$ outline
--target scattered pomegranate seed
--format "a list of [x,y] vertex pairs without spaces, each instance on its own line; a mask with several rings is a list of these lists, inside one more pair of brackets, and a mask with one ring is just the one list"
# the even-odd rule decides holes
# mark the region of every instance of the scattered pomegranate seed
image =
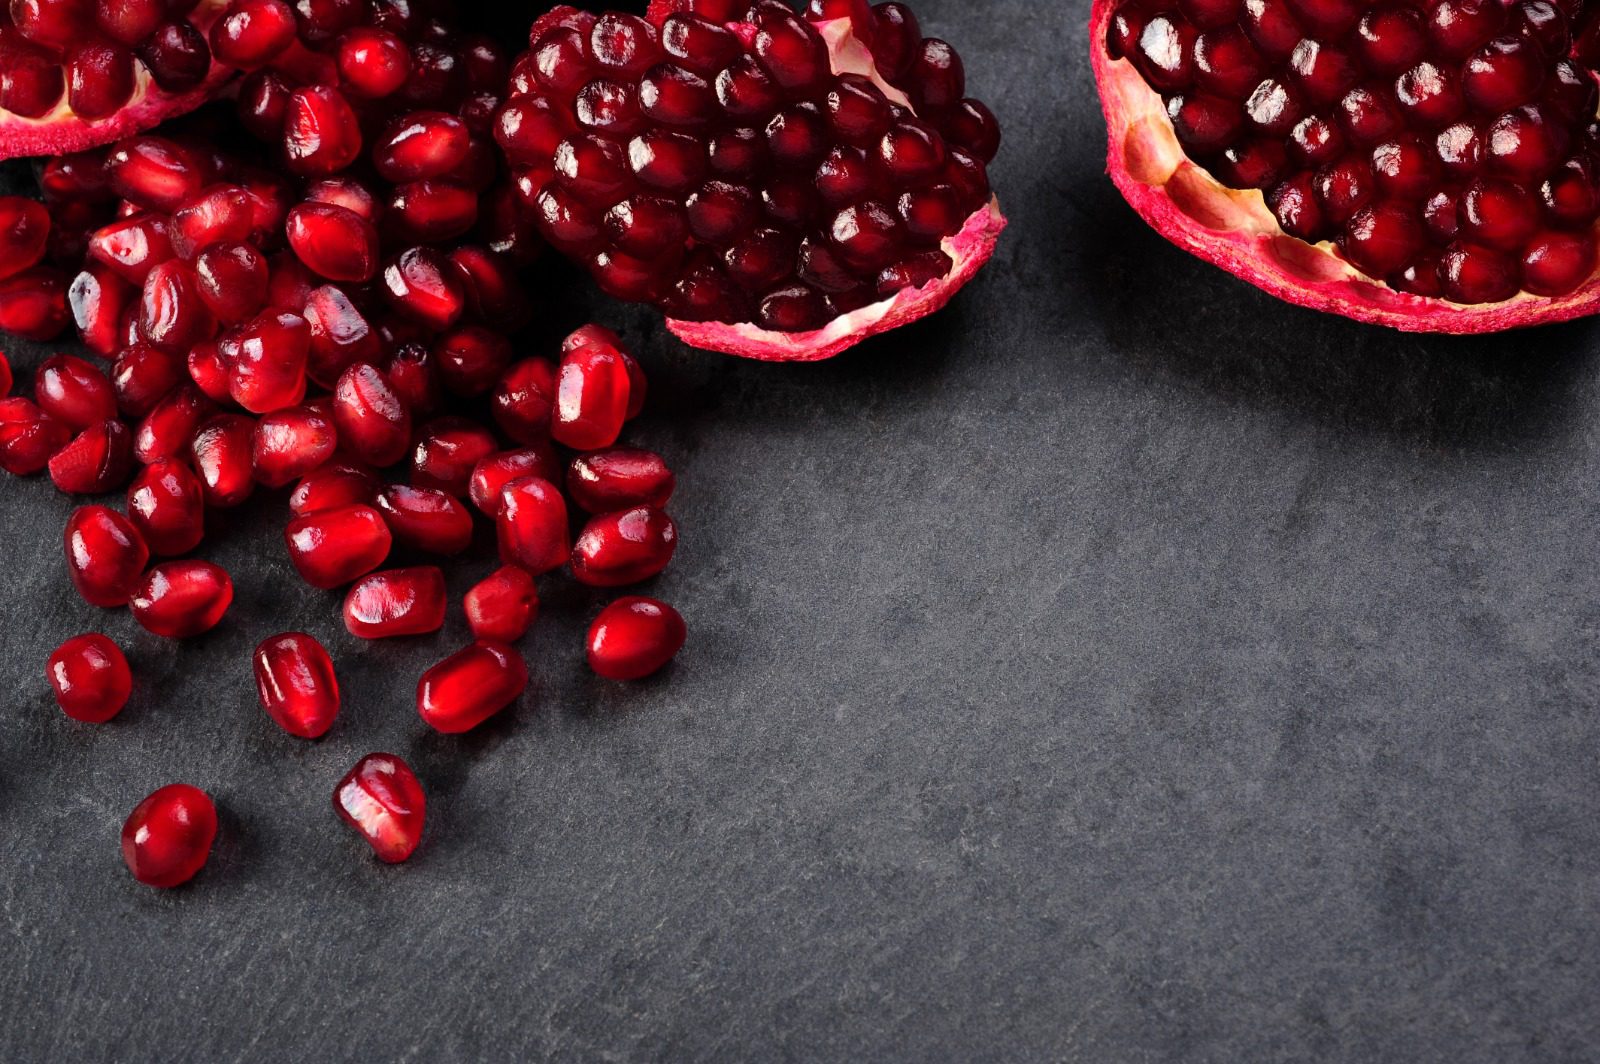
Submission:
[[367,504],[352,504],[311,512],[290,522],[284,534],[291,561],[303,579],[312,586],[326,591],[338,588],[373,571],[387,559],[393,543],[391,531],[380,512]]
[[149,558],[148,547],[132,523],[124,516],[106,507],[97,505],[81,507],[69,518],[64,537],[68,570],[74,584],[83,599],[91,605],[108,608],[126,605],[133,596]]
[[227,509],[241,505],[253,493],[255,485],[253,461],[255,430],[255,420],[243,415],[223,414],[214,417],[197,428],[189,445],[189,450],[200,479],[206,504],[213,509]]
[[347,629],[358,638],[375,639],[427,634],[443,627],[446,606],[445,584],[442,571],[433,565],[373,573],[359,580],[350,588],[344,603],[344,616]]
[[381,486],[377,476],[364,467],[343,463],[333,463],[309,474],[302,479],[291,494],[289,502],[291,512],[298,517],[355,504],[372,504]]
[[205,866],[217,833],[218,823],[215,805],[204,791],[186,784],[173,784],[155,791],[136,806],[122,828],[121,842],[124,861],[136,880],[148,886],[166,889],[176,887],[192,879]]
[[116,395],[111,383],[101,371],[83,359],[68,355],[56,355],[42,362],[35,373],[35,401],[41,410],[79,431],[116,417],[118,413]]
[[505,371],[494,393],[493,408],[495,420],[505,434],[523,446],[533,446],[549,440],[552,411],[556,395],[556,366],[546,359],[530,358],[514,364]]
[[569,466],[566,478],[567,494],[580,508],[591,514],[607,514],[640,506],[665,507],[675,488],[675,476],[660,456],[647,450],[621,447],[577,455]]
[[340,694],[332,660],[323,646],[311,636],[303,633],[287,633],[264,640],[254,654],[254,669],[258,692],[263,709],[283,730],[296,737],[311,739],[319,738],[330,730],[340,709]]
[[566,562],[571,553],[566,504],[557,487],[542,478],[529,476],[512,481],[502,489],[496,519],[501,559],[508,565],[517,565],[536,575],[558,568]]
[[686,639],[686,626],[680,614],[667,603],[644,597],[627,597],[616,601],[605,608],[594,621],[588,633],[588,663],[599,676],[615,680],[638,680],[657,672],[676,656]]
[[444,734],[460,734],[477,727],[515,701],[526,688],[529,678],[524,660],[510,647],[497,642],[479,640],[429,669],[418,684],[418,713],[425,723]]
[[94,633],[77,636],[65,642],[49,658],[47,673],[60,708],[71,719],[100,725],[114,718],[126,705],[132,691],[132,674],[126,658],[116,644],[104,635]]
[[124,423],[113,418],[88,427],[51,458],[48,465],[51,480],[60,491],[73,494],[101,494],[121,488],[128,480],[134,464],[132,434]]
[[316,405],[305,405],[265,414],[254,426],[252,461],[255,479],[269,488],[280,487],[299,479],[321,467],[333,457],[337,443],[337,433],[331,413]]
[[386,753],[372,753],[363,758],[341,780],[335,790],[333,800],[336,813],[368,842],[380,860],[390,864],[408,860],[420,843],[425,821],[425,794],[415,774],[400,757]]
[[465,597],[464,604],[469,626],[475,638],[513,644],[524,637],[537,616],[538,596],[534,579],[527,571],[516,566],[506,566],[497,570],[472,588]]
[[559,459],[552,445],[546,440],[542,445],[509,452],[501,452],[483,459],[474,469],[469,484],[469,492],[472,502],[479,511],[492,518],[498,516],[501,508],[503,489],[513,481],[526,477],[537,477],[553,483],[558,479]]
[[187,553],[197,547],[204,537],[205,502],[201,483],[186,463],[163,458],[146,466],[136,475],[128,493],[128,518],[154,555],[173,556]]
[[467,494],[473,472],[480,463],[498,451],[498,445],[492,432],[475,422],[462,418],[443,418],[424,425],[413,451],[411,481],[415,487],[436,489],[459,497]]
[[210,630],[222,619],[233,600],[233,586],[227,572],[219,566],[206,561],[187,560],[163,563],[150,569],[133,593],[129,605],[135,621],[155,635],[176,639],[190,638]]
[[670,562],[677,546],[676,526],[665,512],[653,507],[640,507],[629,510],[595,517],[590,520],[574,544],[571,557],[573,575],[579,582],[596,587],[614,587],[641,582],[661,573]]
[[592,450],[609,447],[615,444],[625,422],[629,405],[629,374],[619,352],[606,346],[588,345],[563,356],[558,375],[557,397],[552,416],[551,433],[556,441],[579,450]]
[[413,548],[435,555],[452,555],[460,553],[470,546],[473,534],[473,519],[470,511],[454,496],[436,489],[393,485],[379,494],[376,505],[397,540]]
[[340,439],[353,453],[377,467],[393,465],[405,455],[410,443],[411,421],[409,413],[379,370],[369,364],[357,364],[346,370],[339,378],[334,393],[334,416]]

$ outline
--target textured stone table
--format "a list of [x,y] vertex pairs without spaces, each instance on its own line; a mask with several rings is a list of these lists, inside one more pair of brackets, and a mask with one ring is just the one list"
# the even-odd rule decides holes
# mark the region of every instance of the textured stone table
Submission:
[[[1140,224],[1101,174],[1103,133],[1085,60],[1084,6],[923,0],[924,27],[954,40],[1012,135],[995,174],[1014,224],[993,267],[939,319],[815,368],[744,364],[683,349],[644,314],[598,310],[638,342],[655,396],[634,438],[665,453],[679,472],[683,549],[656,591],[684,609],[692,641],[669,674],[633,688],[597,682],[582,667],[580,633],[600,600],[548,581],[544,617],[528,648],[536,685],[515,711],[465,739],[428,735],[412,709],[417,674],[465,638],[459,614],[439,637],[360,647],[342,632],[335,598],[294,580],[280,543],[282,499],[264,496],[220,523],[204,549],[237,576],[239,603],[220,630],[178,647],[141,634],[126,615],[91,612],[68,589],[57,536],[72,504],[41,481],[0,483],[0,1058],[19,1061],[584,1060],[1580,1061],[1600,1057],[1600,526],[1595,327],[1468,341],[1399,336],[1289,308],[1174,250]],[[117,854],[121,819],[153,787],[181,778],[217,795],[225,828],[209,867],[191,887],[163,895],[132,883]],[[358,756],[381,748],[410,758],[430,790],[429,835],[410,866],[382,868],[331,814],[331,785]],[[247,656],[259,638],[289,628],[318,634],[336,655],[348,698],[340,724],[318,744],[287,739],[255,707]],[[126,643],[141,680],[134,704],[110,727],[73,727],[52,706],[41,666],[60,639],[97,626]],[[555,297],[527,347],[544,351],[583,311]],[[449,577],[457,595],[493,565],[487,539]],[[41,350],[13,343],[14,360],[31,369]]]

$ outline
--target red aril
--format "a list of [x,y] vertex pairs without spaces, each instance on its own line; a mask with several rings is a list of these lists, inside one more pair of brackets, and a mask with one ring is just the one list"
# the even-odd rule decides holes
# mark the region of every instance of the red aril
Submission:
[[289,498],[290,511],[298,517],[355,504],[372,504],[381,485],[376,475],[364,467],[336,462],[306,475],[297,485]]
[[186,360],[186,367],[190,379],[203,394],[215,403],[229,405],[233,403],[230,385],[230,374],[223,360],[220,345],[215,341],[207,341],[191,347]]
[[103,357],[110,357],[121,345],[120,327],[124,313],[133,298],[133,288],[119,273],[103,263],[90,260],[70,284],[67,295],[69,306],[81,339],[91,351]]
[[154,136],[140,136],[116,143],[107,156],[105,166],[110,188],[116,195],[142,209],[170,214],[202,190],[205,182],[205,174],[198,159],[182,146],[168,139]]
[[386,201],[385,231],[397,240],[436,244],[459,238],[469,232],[479,220],[479,195],[475,190],[449,181],[439,180],[424,180],[397,186]]
[[40,364],[35,373],[35,401],[41,410],[78,430],[118,416],[116,396],[111,383],[100,370],[81,358],[65,354],[52,356]]
[[0,400],[0,467],[17,476],[33,475],[44,469],[53,455],[68,444],[72,434],[69,426],[46,414],[28,399],[14,397]]
[[152,568],[135,589],[129,605],[135,620],[152,634],[173,639],[189,638],[211,630],[218,624],[233,601],[233,587],[229,574],[217,564],[198,560],[184,560],[163,563]]
[[14,384],[13,373],[8,358],[0,351],[0,399],[8,397]]
[[43,259],[50,235],[50,217],[45,205],[37,201],[17,196],[0,196],[0,281],[35,266]]
[[67,717],[83,722],[101,724],[113,719],[126,705],[132,691],[132,674],[126,658],[116,644],[104,635],[94,633],[75,637],[62,644],[48,659],[47,674],[58,704]]
[[566,503],[555,485],[539,477],[528,476],[510,482],[502,489],[496,519],[500,556],[506,564],[519,566],[536,575],[558,568],[566,562],[571,552]]
[[87,428],[51,458],[48,466],[51,480],[60,491],[72,494],[102,494],[122,487],[127,481],[133,469],[132,433],[121,420],[109,419]]
[[354,503],[335,508],[309,512],[291,521],[284,532],[291,561],[303,579],[314,587],[330,591],[375,570],[387,558],[392,546],[392,535],[381,514],[369,505]]
[[148,546],[151,553],[160,556],[174,556],[184,554],[196,548],[204,537],[204,499],[202,484],[185,462],[162,459],[140,468],[128,491],[128,518]]
[[307,361],[310,347],[310,329],[305,319],[295,312],[269,310],[225,335],[219,344],[219,354],[228,374],[229,390],[234,401],[252,413],[265,413],[299,404],[305,398]]
[[244,415],[224,414],[213,417],[197,429],[190,444],[190,455],[200,479],[206,505],[214,509],[226,509],[241,505],[254,491],[253,458],[255,421]]
[[380,356],[382,346],[378,335],[363,312],[357,308],[343,288],[325,285],[312,290],[304,303],[303,315],[310,329],[309,378],[322,387],[332,388],[344,372],[356,363],[372,362]]
[[606,346],[588,345],[564,355],[558,372],[556,401],[552,412],[551,433],[557,442],[579,450],[591,450],[608,447],[616,442],[627,416],[630,384],[627,368],[619,352]]
[[500,334],[479,325],[464,325],[451,331],[438,339],[434,349],[443,383],[451,392],[464,397],[474,397],[486,394],[493,388],[511,361],[512,353],[510,341]]
[[111,380],[117,410],[123,417],[136,421],[141,420],[151,412],[157,404],[188,378],[183,363],[176,357],[144,344],[135,344],[120,350],[113,366]]
[[256,481],[270,488],[282,487],[322,466],[332,458],[337,445],[337,433],[331,415],[318,406],[304,405],[264,415],[254,426],[252,464]]
[[134,436],[134,457],[140,462],[148,464],[163,459],[190,455],[190,446],[199,427],[216,413],[216,405],[197,388],[191,385],[180,385],[157,404],[140,424]]
[[411,423],[409,412],[378,369],[366,362],[350,366],[340,377],[334,390],[334,416],[341,443],[352,453],[380,469],[395,464],[404,457],[410,443]]
[[82,598],[91,605],[107,609],[128,604],[149,559],[149,549],[132,523],[124,516],[104,506],[84,506],[73,512],[67,524],[64,537],[66,561],[72,581]]
[[492,518],[499,515],[502,502],[502,490],[513,481],[526,477],[537,477],[553,483],[559,479],[559,460],[553,446],[547,441],[540,446],[495,454],[484,459],[473,470],[469,490],[472,502],[479,511]]
[[556,397],[556,366],[545,358],[528,358],[509,367],[502,376],[493,395],[493,415],[496,423],[506,435],[519,444],[533,446],[547,442],[550,438],[551,417]]
[[285,148],[285,163],[292,173],[305,177],[321,177],[347,169],[362,153],[362,137],[358,118],[348,102],[338,89],[326,86],[314,86],[293,91],[286,101],[282,128]]
[[155,791],[136,806],[121,829],[121,844],[124,861],[135,879],[145,885],[165,889],[174,888],[192,879],[206,864],[218,830],[218,820],[214,803],[204,791],[186,784],[172,784]]
[[0,282],[0,330],[22,338],[44,341],[53,339],[60,335],[73,320],[67,305],[68,280],[60,271],[48,266],[37,266]]
[[254,671],[260,703],[271,719],[292,736],[309,739],[319,738],[330,730],[340,709],[340,692],[332,660],[323,646],[312,636],[302,633],[287,633],[264,640],[254,654]]
[[470,546],[473,534],[473,520],[470,512],[456,497],[436,489],[392,485],[380,493],[376,503],[395,538],[405,545],[431,554],[442,555],[458,554]]
[[142,286],[147,276],[154,267],[174,257],[165,216],[143,213],[117,220],[99,229],[89,238],[89,256],[130,284]]
[[194,344],[208,337],[214,327],[209,312],[200,296],[193,266],[179,260],[170,260],[155,266],[145,278],[139,304],[138,328],[140,340],[169,353],[184,354]]
[[606,514],[641,506],[664,507],[675,489],[675,476],[660,455],[642,448],[614,447],[577,455],[569,465],[565,481],[568,495],[577,506],[591,514]]
[[334,792],[333,800],[336,813],[369,844],[379,859],[387,863],[402,863],[414,853],[421,840],[425,818],[425,796],[421,785],[408,765],[395,754],[375,753],[366,756],[341,780]]
[[465,596],[464,605],[469,626],[475,638],[511,644],[521,641],[537,616],[538,598],[535,581],[527,571],[517,566],[503,566],[473,587]]
[[598,616],[589,630],[587,644],[588,663],[597,674],[608,679],[627,681],[642,679],[658,671],[674,658],[685,642],[686,626],[680,614],[668,604],[647,597],[627,597],[610,604]]
[[470,132],[462,121],[453,115],[435,111],[417,111],[395,119],[373,148],[373,163],[380,176],[394,185],[448,175],[467,158]]
[[205,246],[195,259],[195,287],[202,301],[217,320],[225,324],[236,324],[247,320],[260,311],[266,302],[270,278],[267,262],[254,246],[242,242],[221,242]]
[[371,99],[379,99],[393,94],[401,88],[410,72],[410,53],[403,40],[387,30],[369,27],[362,27],[353,30],[340,40],[336,54],[343,85],[351,95]]
[[242,70],[253,70],[266,64],[285,50],[295,40],[296,30],[294,12],[281,0],[231,0],[220,17],[211,25],[209,38],[212,51],[218,61]]
[[414,247],[404,251],[386,266],[382,275],[382,290],[392,308],[405,317],[436,332],[443,332],[457,323],[465,311],[465,292],[461,278],[450,261],[431,248]]
[[390,386],[414,417],[425,416],[439,408],[443,397],[443,385],[433,353],[422,343],[410,342],[397,347],[388,361],[385,374]]
[[593,322],[577,328],[564,339],[561,348],[561,355],[565,357],[586,347],[595,346],[605,347],[617,353],[627,370],[629,381],[629,397],[626,419],[630,421],[642,412],[647,398],[648,382],[641,366],[625,347],[616,332]]
[[344,616],[347,629],[357,638],[374,639],[427,634],[442,627],[446,608],[445,587],[442,571],[433,565],[377,572],[363,578],[352,586],[345,599]]
[[513,648],[499,642],[480,640],[429,669],[419,683],[417,701],[419,714],[425,723],[444,734],[460,734],[474,729],[501,711],[521,696],[529,681],[526,664]]
[[370,222],[352,210],[331,203],[301,203],[288,213],[286,235],[290,247],[308,269],[326,279],[339,282],[365,282],[375,275],[379,247],[377,233]]
[[472,474],[480,462],[497,452],[497,443],[492,433],[477,423],[466,418],[442,418],[423,426],[412,454],[411,484],[418,487],[437,489],[459,497],[467,494]]
[[592,518],[580,534],[572,549],[571,564],[574,577],[581,583],[597,587],[613,587],[642,582],[660,573],[670,563],[677,545],[676,526],[664,511],[646,506]]
[[172,215],[168,222],[167,233],[174,252],[180,259],[193,260],[208,246],[220,243],[243,243],[251,237],[254,226],[254,215],[250,193],[238,185],[219,184],[210,186],[185,201]]

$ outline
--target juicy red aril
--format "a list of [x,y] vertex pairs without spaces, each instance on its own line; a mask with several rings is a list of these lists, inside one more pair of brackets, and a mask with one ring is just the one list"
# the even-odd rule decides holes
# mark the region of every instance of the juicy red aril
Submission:
[[323,85],[293,91],[286,102],[283,126],[286,164],[291,172],[303,176],[326,176],[346,169],[360,156],[363,142],[358,118],[347,100],[337,89]]
[[210,562],[195,560],[169,562],[153,567],[138,585],[129,602],[130,611],[141,626],[155,635],[176,639],[189,638],[211,630],[222,618],[234,599],[232,581],[224,569]]
[[516,363],[505,371],[493,395],[493,415],[496,423],[506,435],[518,443],[529,446],[549,440],[551,417],[556,395],[556,366],[546,359],[530,358]]
[[325,203],[304,203],[293,208],[288,214],[286,235],[289,244],[299,259],[312,271],[329,280],[345,282],[364,282],[372,278],[376,270],[378,251],[378,235],[371,223],[353,211],[341,206]]
[[99,229],[89,239],[89,256],[111,269],[129,283],[142,285],[150,270],[174,256],[165,218],[151,214],[140,214],[121,219]]
[[390,388],[413,416],[424,416],[438,408],[443,398],[443,385],[433,353],[423,343],[404,343],[394,351],[385,368],[384,374]]
[[375,474],[363,467],[342,463],[335,463],[308,474],[302,479],[291,494],[289,502],[291,512],[298,517],[355,504],[372,504],[380,487],[380,483]]
[[375,639],[427,634],[442,628],[446,606],[446,595],[443,574],[436,566],[422,566],[413,568],[389,570],[371,574],[356,582],[347,593],[344,605],[345,624],[350,633],[358,638]]
[[255,424],[252,461],[256,480],[267,487],[276,488],[297,480],[326,463],[333,456],[337,443],[337,434],[331,415],[317,406],[299,406],[265,415]]
[[558,373],[556,401],[552,413],[551,434],[559,442],[579,450],[592,450],[611,446],[619,436],[629,408],[630,377],[620,352],[608,346],[593,344],[564,355]]
[[492,518],[498,516],[502,503],[502,490],[513,481],[526,477],[537,477],[553,483],[559,478],[559,460],[553,447],[546,441],[542,446],[497,453],[482,460],[473,470],[469,487],[469,495],[474,505],[479,511]]
[[138,329],[141,340],[170,353],[182,353],[209,334],[211,326],[208,312],[200,296],[193,267],[176,259],[155,266],[145,278],[139,306]]
[[14,475],[25,476],[34,474],[45,468],[50,458],[69,442],[72,430],[68,426],[43,412],[29,399],[16,397],[0,400],[0,467]]
[[342,81],[351,94],[369,99],[379,99],[393,94],[403,86],[410,72],[410,53],[403,40],[392,32],[380,28],[359,27],[344,36],[338,44],[336,56]]
[[379,859],[387,863],[399,863],[409,859],[420,843],[425,821],[425,795],[417,777],[403,760],[393,754],[375,753],[362,758],[341,780],[335,790],[333,800],[336,813],[370,845]]
[[50,216],[44,205],[34,200],[13,196],[0,196],[0,281],[37,265],[43,259],[50,234]]
[[35,403],[46,413],[79,430],[117,416],[116,396],[110,381],[95,367],[83,359],[68,355],[56,355],[42,362],[35,372]]
[[174,888],[192,879],[206,864],[218,830],[218,819],[214,803],[204,791],[186,784],[172,784],[159,789],[137,804],[121,830],[121,845],[124,861],[135,879],[145,885],[165,889]]
[[269,271],[266,261],[255,247],[245,243],[221,242],[206,247],[196,256],[194,264],[196,289],[208,309],[217,320],[229,324],[242,322],[259,312],[266,302],[269,282]]
[[496,519],[500,556],[506,564],[518,565],[536,575],[558,568],[567,561],[571,553],[566,504],[556,486],[538,477],[529,476],[509,482],[502,488]]
[[210,28],[210,44],[212,52],[219,62],[244,70],[252,70],[265,65],[294,42],[296,31],[294,12],[281,0],[232,0]]
[[1555,295],[1570,291],[1593,273],[1596,267],[1596,243],[1593,234],[1552,231],[1539,235],[1527,244],[1522,257],[1522,286],[1525,290],[1542,295]]
[[453,555],[465,550],[472,543],[473,521],[470,511],[454,496],[436,489],[393,485],[380,493],[376,504],[397,540],[413,548],[436,555]]
[[86,634],[67,640],[48,659],[47,674],[58,704],[64,713],[74,720],[99,724],[111,720],[124,708],[132,691],[132,674],[126,658],[114,642],[102,634]]
[[642,679],[658,671],[674,658],[686,640],[686,626],[680,614],[668,604],[647,597],[627,597],[608,605],[596,618],[589,630],[587,642],[587,656],[590,667],[599,675],[608,679],[626,681]]
[[255,224],[250,195],[245,189],[236,185],[215,185],[207,188],[198,195],[184,202],[169,219],[167,233],[175,255],[186,260],[193,260],[203,248],[215,243],[245,241],[250,237]]
[[327,285],[312,290],[305,301],[302,314],[310,329],[310,347],[307,370],[309,378],[323,387],[333,388],[343,371],[360,362],[368,362],[379,356],[381,345],[379,336],[363,313],[340,286]]
[[582,509],[592,514],[612,513],[640,506],[664,507],[674,491],[675,477],[662,458],[653,452],[634,448],[617,447],[576,456],[567,469],[566,484],[569,497]]
[[285,539],[291,561],[302,578],[314,587],[329,590],[342,586],[375,570],[389,555],[394,539],[382,515],[371,506],[359,502],[333,508],[309,512],[290,522],[285,531]]
[[114,147],[106,159],[106,171],[111,188],[117,195],[141,208],[170,214],[202,189],[206,176],[193,156],[176,142],[153,136],[143,136],[121,142]]
[[110,357],[121,345],[120,328],[124,312],[132,297],[132,288],[126,280],[110,267],[91,260],[72,281],[67,294],[72,316],[85,345],[96,354]]
[[204,537],[204,498],[201,483],[185,462],[162,459],[143,467],[133,480],[128,493],[128,517],[152,553],[159,556],[176,556],[193,550]]
[[134,433],[134,457],[140,462],[148,464],[161,459],[188,455],[191,443],[199,426],[210,418],[215,411],[215,404],[194,385],[181,385],[156,404]]
[[216,341],[207,341],[195,345],[190,349],[185,365],[191,381],[209,400],[220,404],[231,403],[230,375],[223,359],[220,346]]
[[455,394],[467,397],[482,395],[493,389],[513,357],[510,341],[497,332],[477,325],[459,326],[440,338],[435,345],[434,352],[444,385]]
[[526,664],[513,648],[499,642],[480,640],[429,669],[419,683],[417,699],[418,712],[425,723],[444,734],[460,734],[474,729],[501,711],[521,696],[529,681]]
[[449,260],[431,248],[414,247],[403,252],[385,267],[382,276],[382,287],[389,304],[402,315],[436,332],[442,332],[452,327],[465,313],[465,292],[460,276]]
[[51,480],[60,491],[75,494],[100,494],[119,488],[126,483],[133,467],[133,440],[131,432],[121,420],[110,419],[88,427],[51,458],[48,466]]
[[411,421],[409,412],[378,369],[369,364],[362,363],[350,367],[338,379],[334,392],[334,417],[341,442],[355,455],[377,467],[385,467],[395,464],[405,455],[410,442]]
[[186,379],[185,368],[182,362],[174,356],[144,344],[135,344],[120,351],[113,366],[111,380],[117,410],[126,418],[140,420]]
[[149,559],[149,549],[135,527],[126,517],[104,506],[86,506],[74,511],[67,524],[64,537],[67,566],[74,585],[83,599],[91,605],[108,608],[126,605],[132,596]]
[[51,340],[58,336],[73,320],[67,303],[68,279],[53,267],[37,266],[0,282],[0,330],[26,339]]
[[435,111],[418,111],[396,119],[387,132],[373,147],[373,163],[380,176],[391,183],[400,184],[448,175],[467,158],[470,132],[461,120],[452,115]]
[[638,507],[633,509],[591,518],[572,547],[571,562],[573,575],[579,582],[596,587],[615,587],[644,581],[660,573],[670,563],[677,545],[676,527],[669,516],[655,507]]
[[254,420],[244,415],[224,414],[212,418],[197,429],[189,446],[190,454],[199,477],[207,506],[216,509],[226,509],[241,505],[254,491],[253,458],[255,425]]
[[494,435],[478,423],[462,418],[444,418],[424,425],[413,451],[411,482],[416,487],[437,489],[458,497],[468,494],[472,473],[479,463],[497,452],[498,448]]
[[260,703],[271,719],[290,735],[311,740],[320,737],[330,730],[340,709],[340,692],[332,660],[323,646],[312,636],[302,633],[287,633],[264,640],[254,653],[254,671]]
[[305,396],[307,364],[310,346],[310,329],[305,319],[295,312],[269,310],[227,334],[219,341],[219,352],[228,375],[229,390],[234,401],[252,413],[264,413],[299,404]]
[[0,351],[0,399],[8,396],[14,384],[13,373],[8,358]]
[[524,637],[537,615],[538,607],[537,589],[533,578],[527,571],[517,566],[504,566],[470,589],[463,602],[469,626],[476,639],[515,643]]

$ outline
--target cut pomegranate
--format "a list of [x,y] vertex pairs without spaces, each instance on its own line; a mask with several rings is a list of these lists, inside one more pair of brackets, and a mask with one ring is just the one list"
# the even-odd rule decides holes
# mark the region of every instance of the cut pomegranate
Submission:
[[136,622],[155,635],[176,639],[189,638],[211,630],[218,624],[232,603],[233,587],[229,574],[218,565],[200,560],[171,561],[154,567],[143,578],[128,604]]
[[1478,333],[1580,316],[1600,306],[1593,225],[1600,208],[1600,173],[1595,170],[1596,50],[1579,38],[1590,20],[1542,1],[1443,0],[1418,8],[1360,3],[1330,6],[1277,0],[1167,7],[1141,0],[1095,0],[1091,14],[1091,57],[1109,129],[1109,172],[1130,203],[1149,223],[1180,246],[1289,302],[1410,331]]
[[364,577],[352,586],[345,599],[344,616],[347,629],[357,638],[374,639],[426,634],[442,628],[446,606],[445,584],[442,571],[433,565],[384,571]]
[[70,638],[49,657],[47,674],[59,706],[68,717],[83,722],[101,724],[113,719],[126,705],[132,691],[132,674],[128,662],[119,647],[104,635],[93,633]]
[[91,605],[108,608],[126,605],[131,598],[149,559],[149,549],[134,525],[124,516],[104,506],[84,506],[75,511],[69,519],[64,536],[66,561],[72,581],[82,598]]
[[573,575],[579,582],[596,587],[613,587],[642,582],[660,573],[669,565],[677,546],[676,527],[669,516],[659,509],[646,506],[592,518],[580,534],[572,549],[571,562]]
[[392,547],[393,537],[382,515],[371,506],[357,503],[308,513],[290,522],[285,531],[285,538],[291,561],[302,578],[314,587],[325,590],[338,588],[373,571],[386,560]]
[[534,578],[525,570],[516,566],[506,566],[497,570],[472,588],[465,597],[464,604],[469,626],[475,638],[511,644],[521,641],[537,616],[538,598]]
[[322,466],[332,458],[337,445],[337,433],[331,414],[317,406],[305,405],[264,415],[256,424],[254,430],[252,463],[256,481],[270,488],[280,487],[299,479]]
[[622,446],[578,455],[571,462],[566,477],[567,493],[574,503],[590,514],[612,513],[641,506],[663,508],[672,496],[676,483],[674,475],[660,455],[645,450]]
[[529,679],[526,663],[513,648],[499,642],[480,640],[429,669],[419,683],[417,699],[418,712],[425,723],[444,734],[461,734],[476,728],[518,699],[527,687]]
[[403,863],[414,853],[420,842],[424,827],[426,802],[422,787],[410,767],[398,756],[384,753],[366,755],[339,783],[333,797],[335,812],[370,845],[379,859],[387,863]]
[[386,521],[395,539],[408,546],[434,555],[452,555],[460,553],[470,546],[473,534],[473,521],[470,511],[454,496],[438,489],[392,485],[379,494],[376,505]]
[[312,636],[302,633],[288,633],[268,638],[258,646],[254,656],[254,672],[261,705],[274,722],[290,735],[310,739],[319,738],[330,730],[340,709],[340,694],[332,660],[323,646]]
[[553,447],[547,441],[543,446],[496,454],[484,459],[473,470],[469,490],[472,502],[479,511],[492,518],[499,515],[502,502],[502,491],[510,482],[526,477],[536,477],[554,483],[559,479],[559,460]]
[[555,485],[537,476],[527,476],[510,482],[502,489],[496,518],[500,556],[506,564],[519,566],[536,575],[558,568],[568,560],[571,550],[566,503]]
[[589,269],[602,289],[617,298],[652,303],[669,315],[669,327],[690,344],[757,358],[791,360],[821,359],[941,308],[988,261],[1004,222],[990,192],[986,169],[999,145],[999,127],[985,105],[965,98],[961,60],[946,42],[923,38],[903,4],[815,5],[804,19],[780,2],[734,5],[721,0],[655,0],[646,19],[618,12],[596,16],[561,6],[537,20],[530,35],[532,48],[513,68],[510,97],[496,117],[494,135],[517,173],[518,189],[548,241]]
[[71,427],[42,412],[31,400],[17,397],[0,400],[0,467],[13,475],[28,476],[43,470],[54,455],[70,441]]
[[599,675],[609,679],[627,681],[642,679],[658,671],[674,658],[685,642],[686,626],[680,614],[668,604],[647,597],[627,597],[610,604],[596,618],[588,632],[587,655],[590,666]]
[[134,464],[132,433],[121,420],[110,419],[88,427],[50,459],[48,466],[51,479],[59,491],[71,494],[101,494],[121,488],[128,480]]
[[143,467],[134,479],[128,493],[128,517],[154,555],[170,557],[187,553],[197,547],[204,537],[205,504],[202,484],[185,462],[162,459]]
[[354,504],[372,504],[381,485],[375,474],[363,467],[342,463],[334,463],[307,475],[299,483],[291,494],[289,502],[291,511],[297,518]]
[[172,784],[155,791],[136,806],[121,830],[121,844],[124,861],[135,879],[145,885],[166,889],[174,888],[192,879],[206,864],[218,830],[218,819],[214,803],[204,791],[186,784]]

